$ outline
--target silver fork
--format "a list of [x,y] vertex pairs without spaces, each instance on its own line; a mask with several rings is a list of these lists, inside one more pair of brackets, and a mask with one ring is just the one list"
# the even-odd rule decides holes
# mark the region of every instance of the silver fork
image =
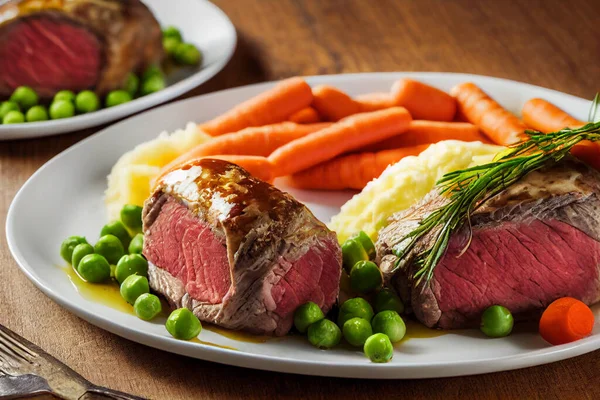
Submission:
[[0,324],[0,399],[13,399],[42,394],[51,394],[63,399],[75,400],[83,397],[88,398],[101,398],[125,400],[143,400],[143,398],[135,396],[94,385],[67,366],[35,345]]

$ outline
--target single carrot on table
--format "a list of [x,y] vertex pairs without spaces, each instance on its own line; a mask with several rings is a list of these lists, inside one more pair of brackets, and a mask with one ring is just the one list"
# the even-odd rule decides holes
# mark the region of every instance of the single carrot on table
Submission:
[[361,112],[368,112],[375,111],[392,107],[396,106],[395,102],[390,93],[378,92],[373,93],[369,93],[357,96],[353,99],[360,105]]
[[398,134],[408,129],[411,117],[406,109],[399,107],[395,107],[387,109],[368,113],[362,113],[348,117],[326,128],[286,144],[274,151],[269,158],[273,165],[276,176],[290,175],[335,157],[346,152],[359,149],[369,144],[378,142],[387,138]]
[[578,120],[546,100],[535,98],[526,102],[522,109],[523,122],[532,129],[546,133],[559,131],[564,128],[579,128],[587,123],[579,120]]
[[554,345],[559,345],[575,341],[583,338],[591,334],[594,323],[594,315],[590,308],[584,303],[574,298],[569,297],[565,297],[554,301],[549,305],[543,313],[539,323],[539,331],[543,339]]
[[294,77],[280,82],[271,89],[238,105],[221,115],[200,125],[201,129],[213,136],[238,131],[247,127],[256,126],[261,126],[285,121],[290,115],[310,105],[312,101],[312,91],[310,87],[302,78]]
[[472,123],[476,125],[496,144],[507,146],[521,141],[524,137],[524,131],[528,128],[521,120],[504,108],[473,83],[468,82],[457,85],[449,92],[456,98],[460,112]]
[[372,180],[380,176],[383,171],[390,165],[395,163],[408,156],[418,155],[430,145],[420,145],[376,152],[366,152],[344,155],[322,163],[301,171],[288,177],[286,181],[290,186],[303,189],[319,189],[330,190],[353,189],[361,190]]
[[313,100],[312,107],[316,109],[317,112],[328,120],[333,121],[337,121],[348,116],[361,112],[360,105],[344,92],[334,87],[327,85],[321,85],[313,88]]
[[433,87],[420,82],[409,79],[401,79],[393,84],[391,91],[391,95],[395,104],[406,108],[415,119],[442,121],[452,121],[455,115],[457,107],[455,99],[445,92]]
[[288,119],[289,121],[294,122],[300,124],[306,124],[317,123],[321,121],[321,119],[317,111],[312,107],[307,107],[291,115]]

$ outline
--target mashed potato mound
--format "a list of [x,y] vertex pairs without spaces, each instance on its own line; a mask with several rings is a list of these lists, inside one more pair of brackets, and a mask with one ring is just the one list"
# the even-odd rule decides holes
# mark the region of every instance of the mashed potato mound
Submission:
[[108,216],[111,220],[118,219],[122,207],[126,204],[132,204],[142,206],[145,200],[149,197],[151,188],[150,183],[153,178],[157,177],[162,167],[193,147],[208,140],[212,137],[200,130],[196,124],[189,122],[185,129],[178,130],[172,133],[162,132],[157,138],[141,144],[123,155],[113,167],[108,177],[108,186],[105,192],[105,202]]

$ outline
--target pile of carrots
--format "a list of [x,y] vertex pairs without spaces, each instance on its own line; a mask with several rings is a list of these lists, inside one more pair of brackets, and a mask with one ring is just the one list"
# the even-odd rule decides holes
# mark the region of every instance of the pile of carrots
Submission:
[[[332,86],[322,85],[311,88],[303,78],[295,77],[280,82],[273,88],[200,125],[201,129],[215,138],[196,147],[163,168],[163,174],[198,159],[208,157],[225,159],[240,165],[259,178],[268,181],[285,176],[291,186],[308,189],[361,189],[371,180],[378,177],[388,165],[395,163],[408,156],[417,155],[433,143],[445,140],[479,141],[504,145],[509,145],[522,140],[526,128],[549,132],[584,124],[544,100],[532,98],[523,109],[523,120],[507,111],[473,83],[464,83],[456,86],[448,93],[414,80],[402,79],[394,83],[389,92],[373,93],[353,97]],[[600,164],[596,144],[580,144],[573,153],[593,164]]]

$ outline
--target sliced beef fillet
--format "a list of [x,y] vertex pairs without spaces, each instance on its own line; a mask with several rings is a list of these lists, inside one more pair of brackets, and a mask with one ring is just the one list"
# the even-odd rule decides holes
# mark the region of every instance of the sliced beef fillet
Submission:
[[520,320],[536,318],[545,307],[555,299],[566,296],[578,298],[589,305],[600,301],[600,173],[574,160],[568,160],[550,168],[530,173],[520,181],[489,200],[472,215],[472,240],[465,253],[460,255],[470,239],[467,225],[456,231],[451,238],[446,253],[436,267],[431,282],[415,284],[412,278],[416,269],[413,261],[416,254],[430,247],[431,236],[422,238],[411,252],[399,264],[393,250],[404,245],[401,239],[418,225],[420,221],[447,201],[434,190],[422,202],[405,211],[392,216],[387,227],[380,231],[377,248],[386,282],[395,288],[406,302],[410,304],[416,317],[427,326],[448,329],[478,326],[482,312],[488,307],[497,304],[505,306]]
[[165,296],[174,307],[188,307],[202,320],[228,328],[263,334],[285,335],[291,327],[295,308],[308,301],[314,301],[327,313],[337,299],[341,269],[341,251],[335,233],[331,232],[303,205],[271,185],[252,177],[241,167],[221,160],[204,159],[165,175],[144,207],[143,217],[145,241],[143,252],[150,262],[149,275],[151,288]]
[[59,90],[68,89],[75,91],[91,89],[101,94],[123,87],[129,72],[139,72],[149,65],[160,62],[163,56],[160,26],[147,7],[138,0],[76,0],[62,1],[59,9],[56,1],[44,0],[10,0],[0,8],[0,97],[9,96],[16,87],[24,85],[33,87],[42,97],[50,98]]

